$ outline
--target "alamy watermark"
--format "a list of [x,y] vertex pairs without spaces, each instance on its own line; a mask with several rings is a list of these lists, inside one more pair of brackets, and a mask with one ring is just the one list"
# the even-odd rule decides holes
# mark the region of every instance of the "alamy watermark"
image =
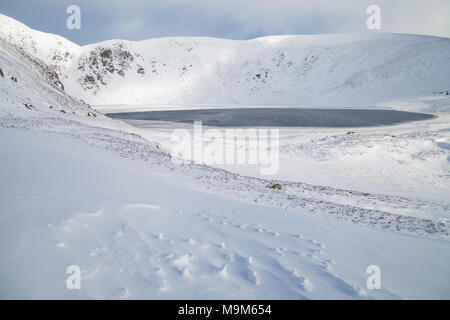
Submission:
[[371,265],[367,267],[366,273],[371,275],[367,278],[366,285],[369,290],[377,289],[381,289],[381,270],[379,266],[377,265]]
[[67,7],[66,12],[66,13],[71,15],[67,18],[66,23],[67,28],[71,30],[76,29],[81,29],[81,10],[79,6],[75,5],[71,5]]
[[193,132],[186,129],[176,129],[172,132],[171,139],[175,144],[172,148],[171,153],[173,161],[178,162],[189,163],[193,162],[201,164],[212,165],[232,165],[234,164],[241,165],[245,164],[259,166],[261,175],[273,175],[277,173],[279,169],[279,129],[250,128],[246,129],[234,128],[228,128],[224,130],[213,128],[203,130],[202,121],[195,121],[194,124]]
[[71,274],[67,277],[66,281],[66,285],[67,289],[72,290],[76,289],[79,290],[81,289],[81,270],[79,266],[75,265],[71,265],[67,267],[66,272],[67,274]]
[[366,12],[369,16],[366,21],[366,25],[369,30],[380,30],[381,28],[381,10],[379,6],[375,5],[371,5],[367,7]]

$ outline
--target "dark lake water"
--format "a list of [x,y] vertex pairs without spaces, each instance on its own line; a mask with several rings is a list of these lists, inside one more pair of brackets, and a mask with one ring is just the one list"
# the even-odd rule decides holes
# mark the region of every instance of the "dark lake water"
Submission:
[[434,116],[429,114],[388,110],[344,109],[313,109],[291,108],[254,108],[224,109],[177,110],[113,113],[106,114],[107,117],[128,120],[140,120],[161,121],[189,123],[196,121],[202,121],[203,125],[221,127],[357,127],[391,125],[413,121],[425,120],[434,118]]

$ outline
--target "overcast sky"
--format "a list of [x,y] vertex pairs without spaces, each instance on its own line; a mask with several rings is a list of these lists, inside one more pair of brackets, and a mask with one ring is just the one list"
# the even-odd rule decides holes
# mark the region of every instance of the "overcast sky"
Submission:
[[[366,23],[367,18],[366,9],[368,5],[375,4],[381,8],[381,31],[386,32],[424,34],[450,37],[450,0],[444,0],[78,0],[0,0],[0,12],[16,19],[37,30],[59,34],[81,45],[111,39],[141,40],[154,37],[173,36],[208,36],[235,39],[247,39],[266,35],[326,33],[350,33],[367,32]],[[81,30],[69,30],[66,26],[67,13],[66,8],[73,3],[81,7]]]

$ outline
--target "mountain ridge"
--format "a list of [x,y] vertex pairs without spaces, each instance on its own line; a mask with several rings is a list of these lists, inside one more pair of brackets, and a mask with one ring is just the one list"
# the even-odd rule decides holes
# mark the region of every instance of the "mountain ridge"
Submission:
[[450,69],[450,39],[428,36],[380,33],[316,35],[288,35],[261,37],[248,40],[234,40],[204,37],[176,37],[156,38],[138,41],[118,40],[108,40],[83,46],[79,46],[62,37],[33,30],[11,18],[0,15],[1,26],[0,37],[16,45],[28,53],[41,59],[55,71],[68,93],[91,104],[153,104],[172,105],[176,104],[277,105],[308,105],[337,106],[378,104],[395,99],[408,99],[450,89],[450,81],[446,71]]

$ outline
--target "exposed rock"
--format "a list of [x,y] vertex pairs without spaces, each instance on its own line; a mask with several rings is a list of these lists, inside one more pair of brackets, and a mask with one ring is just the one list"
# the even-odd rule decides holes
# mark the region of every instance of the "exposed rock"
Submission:
[[87,75],[86,75],[84,79],[85,82],[91,83],[95,83],[95,78],[93,76]]
[[96,114],[92,112],[89,112],[87,113],[88,117],[94,117],[94,118],[98,116]]
[[277,183],[272,185],[269,187],[272,189],[282,190],[282,188],[281,184]]
[[121,44],[115,44],[110,48],[98,47],[90,51],[89,55],[81,58],[78,62],[78,69],[82,70],[86,75],[78,80],[81,86],[86,90],[91,90],[95,93],[101,89],[100,85],[106,86],[112,75],[116,73],[121,76],[125,76],[127,70],[131,67],[131,63],[135,58],[125,45]]
[[59,88],[64,91],[64,86],[60,80],[58,75],[56,71],[46,68],[44,71],[46,76],[53,84]]
[[103,59],[107,60],[111,59],[112,55],[112,50],[110,49],[106,49],[100,52],[100,57],[105,58]]
[[0,75],[3,79],[4,75],[4,74],[1,68],[0,69]]

